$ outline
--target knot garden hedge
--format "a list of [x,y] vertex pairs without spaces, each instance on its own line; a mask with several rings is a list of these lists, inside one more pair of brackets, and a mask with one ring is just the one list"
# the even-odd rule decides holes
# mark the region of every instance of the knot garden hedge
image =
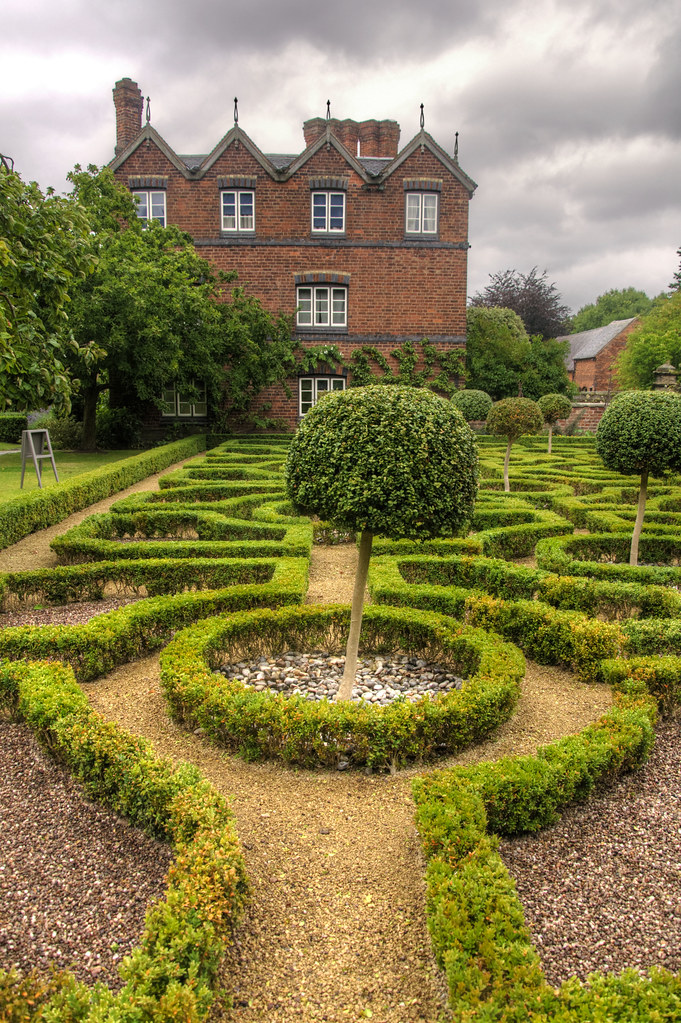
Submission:
[[[413,784],[417,824],[427,862],[427,910],[435,954],[446,975],[455,1020],[673,1019],[681,1013],[681,983],[675,974],[592,976],[587,986],[573,979],[556,992],[545,983],[514,887],[496,851],[495,836],[538,830],[557,820],[563,808],[646,760],[653,745],[656,716],[677,709],[681,690],[680,557],[681,483],[675,476],[651,486],[639,567],[625,565],[638,495],[630,480],[603,469],[588,438],[556,438],[550,456],[541,437],[517,442],[510,467],[511,491],[503,492],[502,442],[480,438],[481,485],[469,536],[425,541],[375,539],[361,643],[366,651],[424,652],[456,666],[466,680],[460,692],[382,707],[302,699],[253,690],[214,671],[233,657],[289,649],[336,648],[347,627],[347,607],[303,605],[312,543],[335,535],[330,525],[295,516],[283,493],[287,438],[231,440],[162,479],[160,491],[127,497],[53,541],[61,563],[57,569],[7,574],[0,581],[2,606],[86,600],[124,592],[144,599],[82,625],[8,628],[0,634],[2,704],[27,721],[94,794],[147,829],[174,842],[177,853],[165,902],[149,911],[143,943],[124,965],[124,988],[115,995],[99,984],[90,989],[65,978],[38,989],[42,1008],[27,1010],[29,1020],[49,1005],[52,1019],[203,1019],[214,995],[217,964],[246,897],[245,871],[231,819],[221,799],[187,766],[174,771],[153,757],[148,745],[103,722],[89,710],[79,685],[153,649],[162,648],[162,683],[171,715],[246,758],[275,757],[300,766],[334,766],[340,757],[377,769],[430,760],[482,738],[510,715],[527,656],[541,663],[568,666],[586,682],[613,686],[614,707],[584,732],[542,748],[535,756],[434,771],[426,767]],[[30,997],[11,973],[0,982],[0,1004],[14,1009]],[[0,534],[15,535],[18,509],[4,521],[0,505]],[[536,568],[517,562],[536,551]]]

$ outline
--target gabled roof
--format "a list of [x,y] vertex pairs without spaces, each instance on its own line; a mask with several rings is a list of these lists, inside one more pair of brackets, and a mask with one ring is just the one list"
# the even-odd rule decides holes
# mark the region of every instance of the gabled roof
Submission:
[[272,154],[266,156],[237,124],[220,140],[211,153],[204,155],[177,155],[155,129],[148,122],[132,142],[110,162],[109,167],[114,171],[121,167],[140,146],[149,142],[154,143],[174,167],[187,179],[200,179],[213,165],[232,143],[237,142],[244,146],[270,177],[276,180],[285,181],[298,171],[322,148],[328,145],[334,148],[365,183],[380,184],[393,174],[419,148],[430,151],[442,164],[444,168],[464,186],[471,196],[478,185],[459,167],[458,162],[447,154],[423,129],[394,157],[363,157],[354,155],[338,140],[329,127],[309,146],[300,155]]
[[566,357],[566,366],[569,371],[574,370],[575,360],[595,358],[603,348],[628,326],[638,318],[633,317],[628,319],[612,321],[604,326],[557,338],[560,341],[568,341],[570,345],[569,353]]

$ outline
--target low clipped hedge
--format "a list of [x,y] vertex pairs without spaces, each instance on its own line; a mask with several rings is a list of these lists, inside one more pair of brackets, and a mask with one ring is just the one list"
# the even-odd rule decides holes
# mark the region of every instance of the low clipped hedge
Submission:
[[169,466],[199,453],[205,449],[205,436],[196,435],[186,439],[151,450],[74,477],[46,490],[35,490],[0,504],[0,549],[7,547],[33,532],[61,521],[69,515],[132,485]]
[[282,559],[277,560],[271,581],[260,584],[233,585],[227,588],[151,598],[94,618],[82,625],[19,626],[0,629],[0,656],[12,659],[55,658],[70,664],[79,682],[91,681],[121,664],[126,663],[163,646],[175,631],[208,616],[228,612],[301,603],[307,588],[307,559]]
[[116,994],[100,982],[88,987],[68,974],[55,975],[47,981],[34,975],[22,978],[16,972],[0,973],[0,1018],[10,1021],[25,1021],[138,1023],[143,1020],[175,1020],[196,1023],[207,1018],[217,990],[219,964],[248,895],[245,868],[228,804],[188,763],[174,768],[170,761],[157,759],[150,744],[107,722],[91,710],[70,669],[58,664],[23,664],[0,662],[0,706],[32,728],[43,745],[83,784],[86,794],[156,837],[171,842],[175,855],[167,877],[167,895],[148,910],[140,943],[119,967],[124,986]]
[[355,766],[392,767],[454,751],[482,738],[509,717],[517,698],[519,681],[524,672],[524,659],[516,648],[480,630],[454,624],[444,616],[421,611],[369,606],[365,608],[360,643],[362,650],[414,651],[451,665],[468,677],[461,690],[422,699],[413,704],[403,698],[383,707],[361,703],[317,701],[265,691],[259,693],[235,680],[228,680],[212,671],[221,663],[283,649],[341,649],[349,627],[350,608],[324,605],[259,611],[206,621],[177,635],[161,655],[161,681],[172,715],[190,728],[198,727],[219,744],[250,759],[273,758],[304,766],[336,766],[341,758]]
[[495,835],[535,831],[555,821],[563,807],[586,798],[595,787],[645,762],[652,746],[655,703],[644,696],[620,696],[614,708],[582,733],[540,749],[535,757],[524,757],[437,772],[413,781],[417,825],[427,863],[427,915],[436,958],[446,975],[451,1005],[458,1020],[500,1023],[603,1021],[608,1023],[678,1019],[681,1008],[681,978],[664,970],[654,970],[649,980],[630,970],[616,977],[593,974],[586,985],[573,978],[557,990],[546,984],[513,882],[498,853]]
[[[619,533],[594,533],[583,536],[566,536],[542,540],[537,545],[536,551],[537,563],[540,568],[557,574],[626,581],[649,585],[681,584],[681,567],[654,564],[631,566],[627,562],[631,536]],[[644,533],[640,539],[640,556],[642,560],[668,562],[681,557],[681,541],[678,536],[654,536]]]

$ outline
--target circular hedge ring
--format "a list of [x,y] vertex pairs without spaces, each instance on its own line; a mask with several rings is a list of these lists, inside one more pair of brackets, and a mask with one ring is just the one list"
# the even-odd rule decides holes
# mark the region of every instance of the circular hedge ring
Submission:
[[482,630],[457,623],[445,615],[419,610],[380,606],[366,607],[360,643],[363,650],[419,653],[455,669],[466,679],[461,689],[411,702],[401,698],[386,706],[348,702],[312,701],[269,691],[257,692],[244,684],[213,673],[222,664],[251,655],[264,656],[284,649],[341,651],[351,612],[347,606],[323,605],[243,612],[207,619],[177,634],[161,656],[161,682],[173,716],[191,728],[199,727],[220,745],[249,759],[273,758],[308,767],[336,767],[342,759],[352,766],[387,768],[454,752],[485,737],[510,716],[518,696],[519,684],[526,666],[518,647]]

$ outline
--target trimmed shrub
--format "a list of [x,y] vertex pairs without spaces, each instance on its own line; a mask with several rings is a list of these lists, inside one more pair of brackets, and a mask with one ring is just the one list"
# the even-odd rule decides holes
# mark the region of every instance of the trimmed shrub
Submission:
[[461,413],[467,422],[476,421],[485,421],[493,404],[492,398],[484,391],[472,389],[463,389],[454,392],[451,398],[451,402]]
[[569,416],[572,410],[572,402],[564,395],[552,393],[544,395],[539,398],[537,403],[542,413],[544,419],[544,423],[548,425],[549,429],[548,438],[548,453],[552,453],[552,441],[553,427],[558,420],[565,419]]
[[537,404],[529,399],[525,398],[507,398],[493,405],[487,417],[487,429],[490,434],[506,437],[507,441],[507,446],[504,464],[504,489],[507,493],[510,489],[509,480],[509,467],[510,453],[513,442],[523,435],[536,433],[541,429],[543,422],[543,416]]
[[28,429],[28,422],[26,413],[0,413],[0,442],[14,444],[20,444],[22,431]]

